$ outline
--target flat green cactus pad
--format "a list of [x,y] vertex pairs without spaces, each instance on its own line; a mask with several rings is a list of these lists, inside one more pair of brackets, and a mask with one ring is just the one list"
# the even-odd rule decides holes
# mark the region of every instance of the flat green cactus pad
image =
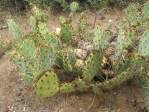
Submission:
[[60,34],[61,36],[62,41],[65,43],[70,42],[72,39],[72,29],[70,24],[65,23],[65,24],[62,25]]
[[148,1],[144,4],[143,13],[145,18],[148,19],[149,19],[149,1]]
[[60,89],[60,93],[67,93],[74,92],[75,91],[75,87],[74,83],[70,83],[72,82],[68,83],[65,83],[61,84]]
[[57,62],[59,65],[60,66],[66,71],[72,71],[74,66],[76,62],[76,56],[74,52],[74,49],[70,48],[66,48],[68,49],[64,49],[59,53],[59,57],[57,58]]
[[131,3],[133,4],[131,4],[126,8],[124,12],[125,12],[127,19],[131,26],[132,25],[136,25],[140,22],[141,18],[138,8],[139,6],[139,4]]
[[149,56],[149,31],[147,31],[149,30],[145,31],[140,41],[139,46],[138,53],[139,51],[140,55],[145,56]]
[[75,54],[73,49],[68,49],[66,53],[66,56],[63,57],[63,66],[65,70],[72,71],[73,69],[74,63],[75,65],[76,59]]
[[76,85],[76,90],[84,92],[82,91],[84,91],[88,90],[90,86],[89,84],[88,84],[83,80],[79,78],[74,81],[74,82]]
[[37,95],[39,95],[43,97],[49,97],[53,96],[57,93],[59,92],[59,81],[56,74],[53,72],[46,72],[45,74],[41,76],[39,80],[34,83],[34,89]]
[[85,62],[85,66],[83,70],[83,76],[84,80],[89,81],[91,81],[96,74],[97,76],[98,70],[99,72],[101,62],[100,59],[100,54],[98,53],[93,53],[95,54],[91,53]]

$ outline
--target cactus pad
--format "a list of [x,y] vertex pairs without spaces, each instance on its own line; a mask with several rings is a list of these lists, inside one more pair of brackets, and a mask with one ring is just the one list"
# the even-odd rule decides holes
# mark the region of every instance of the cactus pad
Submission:
[[125,13],[128,21],[130,24],[131,25],[136,25],[140,22],[141,18],[138,8],[139,6],[139,4],[131,3],[133,4],[131,4],[125,9]]
[[89,90],[87,89],[91,86],[89,85],[83,80],[79,78],[75,80],[74,81],[74,82],[76,86],[76,90],[80,91],[84,91]]
[[98,53],[91,53],[85,62],[85,66],[83,72],[83,78],[88,81],[91,81],[96,74],[97,76],[97,74],[100,69],[101,61],[100,62],[101,58],[100,60],[100,54]]
[[139,46],[138,53],[139,51],[140,55],[145,56],[149,56],[149,31],[145,31],[140,41]]
[[65,83],[61,84],[60,89],[60,93],[68,93],[76,91],[75,90],[75,85],[74,84],[70,82],[71,83]]
[[145,18],[148,19],[149,19],[149,1],[144,4],[143,13]]
[[39,79],[40,80],[37,80],[34,84],[34,89],[36,93],[36,94],[44,97],[50,97],[54,95],[59,92],[59,81],[56,74],[53,72],[46,72],[46,73],[42,75]]
[[72,71],[74,66],[75,66],[76,60],[76,56],[73,49],[69,48],[70,49],[63,49],[60,54],[59,59],[59,64],[60,62],[65,71]]
[[19,46],[18,52],[20,53],[21,57],[22,56],[26,59],[30,59],[30,61],[34,59],[35,57],[35,51],[36,53],[35,49],[36,50],[34,41],[32,40],[27,39],[25,40],[21,43],[20,42],[18,46]]
[[71,41],[72,39],[72,28],[70,24],[69,23],[65,23],[61,25],[61,33],[60,31],[61,40],[65,43],[67,43]]

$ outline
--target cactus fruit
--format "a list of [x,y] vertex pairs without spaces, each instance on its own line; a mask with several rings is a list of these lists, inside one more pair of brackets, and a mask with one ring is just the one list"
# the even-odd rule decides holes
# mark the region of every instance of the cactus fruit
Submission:
[[87,81],[90,81],[94,78],[95,74],[96,76],[99,70],[100,70],[101,64],[101,57],[99,53],[97,52],[93,53],[91,53],[85,62],[85,65],[83,71],[83,79]]
[[58,93],[59,92],[59,88],[60,84],[59,86],[59,81],[57,76],[54,72],[50,71],[45,73],[38,79],[40,80],[35,81],[34,85],[33,85],[35,93],[38,95],[45,97],[49,97],[54,95]]

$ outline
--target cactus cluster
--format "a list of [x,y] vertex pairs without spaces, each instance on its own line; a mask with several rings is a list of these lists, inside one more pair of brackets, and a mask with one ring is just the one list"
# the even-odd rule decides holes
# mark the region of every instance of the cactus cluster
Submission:
[[[144,59],[148,57],[149,53],[148,36],[148,30],[144,31],[144,34],[138,38],[141,38],[138,46],[138,51],[133,49],[129,50],[128,47],[134,47],[135,41],[133,41],[135,35],[138,35],[136,30],[133,35],[132,32],[128,31],[132,26],[127,22],[126,28],[119,28],[121,26],[118,26],[119,29],[117,40],[115,40],[117,43],[114,49],[116,51],[114,55],[105,55],[107,51],[109,42],[109,36],[105,35],[107,32],[103,30],[98,26],[94,29],[94,33],[90,32],[92,37],[93,35],[92,44],[94,47],[90,50],[86,51],[86,56],[83,58],[78,58],[76,53],[76,49],[81,49],[81,51],[85,50],[78,47],[79,42],[74,39],[79,35],[80,32],[74,32],[72,25],[70,20],[66,20],[65,18],[61,18],[60,35],[55,32],[49,32],[46,26],[45,22],[42,18],[42,14],[37,15],[37,8],[34,8],[32,18],[33,23],[32,29],[35,29],[31,33],[20,38],[18,43],[16,42],[10,53],[11,57],[14,62],[18,67],[23,76],[33,82],[33,85],[35,93],[44,97],[50,97],[55,95],[59,93],[68,93],[78,91],[84,91],[91,90],[95,91],[95,89],[99,88],[99,90],[109,90],[134,77],[146,76],[145,69],[143,65],[145,61]],[[114,72],[112,77],[103,77],[106,76],[105,70],[110,70]],[[71,79],[65,80],[61,79],[64,73],[64,77],[68,77]],[[113,33],[111,33],[111,37],[113,37]],[[81,63],[83,65],[77,65]],[[57,71],[60,70],[59,74]],[[81,41],[85,42],[83,39]],[[112,58],[117,57],[119,58]]]

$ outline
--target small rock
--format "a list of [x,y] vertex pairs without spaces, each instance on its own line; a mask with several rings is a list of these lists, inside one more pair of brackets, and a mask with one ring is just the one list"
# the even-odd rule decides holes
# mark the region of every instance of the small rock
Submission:
[[90,42],[88,42],[80,41],[78,44],[78,46],[80,49],[87,50],[87,52],[90,51],[92,51],[94,47],[93,46]]
[[75,53],[77,57],[81,59],[85,59],[87,56],[87,51],[82,49],[75,49]]
[[1,25],[0,30],[7,29],[8,29],[8,26],[2,26]]

